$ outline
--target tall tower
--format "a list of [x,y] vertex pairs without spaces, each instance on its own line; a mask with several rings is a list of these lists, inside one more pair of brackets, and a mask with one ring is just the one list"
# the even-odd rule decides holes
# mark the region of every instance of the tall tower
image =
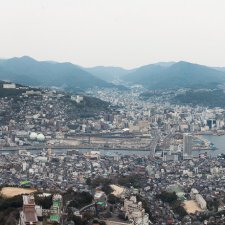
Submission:
[[186,134],[183,134],[183,156],[184,160],[186,158],[191,158],[192,154],[192,140],[193,138],[191,134],[187,133],[184,133]]

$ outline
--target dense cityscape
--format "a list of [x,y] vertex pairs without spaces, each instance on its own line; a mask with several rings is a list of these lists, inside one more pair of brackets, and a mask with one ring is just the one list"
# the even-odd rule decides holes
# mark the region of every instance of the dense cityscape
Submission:
[[[213,143],[208,140],[206,136],[224,136],[224,108],[209,108],[201,106],[181,105],[173,105],[168,100],[168,91],[165,99],[163,94],[146,100],[141,97],[143,91],[140,86],[134,86],[124,92],[116,89],[91,89],[84,95],[67,94],[61,91],[46,89],[36,89],[16,85],[12,83],[4,83],[2,87],[2,92],[20,90],[19,94],[1,98],[1,148],[0,163],[2,195],[9,196],[17,203],[11,203],[14,207],[6,212],[7,218],[3,217],[1,221],[16,221],[19,206],[23,206],[18,223],[22,225],[29,221],[38,224],[82,224],[93,223],[146,225],[151,224],[223,224],[225,220],[224,216],[225,206],[224,174],[225,168],[224,157]],[[22,194],[23,192],[31,195],[23,195],[23,201],[17,197],[15,193]],[[92,105],[85,105],[85,101],[92,101]],[[6,204],[7,200],[2,200],[2,207]],[[27,211],[31,214],[30,219],[26,215]],[[177,93],[185,91],[181,89]],[[88,108],[89,112],[85,114]]]
[[0,0],[0,25],[1,29],[0,52],[0,225],[225,225],[225,41],[225,1],[199,0],[48,0]]

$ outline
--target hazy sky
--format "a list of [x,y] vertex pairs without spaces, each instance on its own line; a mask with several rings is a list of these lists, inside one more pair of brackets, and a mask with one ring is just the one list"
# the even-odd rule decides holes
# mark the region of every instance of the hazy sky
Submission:
[[225,66],[225,0],[0,0],[0,58],[6,58],[17,56],[28,55],[40,60],[45,60],[68,61],[85,66],[108,65],[121,66],[129,68],[160,61],[175,61],[184,60],[204,64],[218,66]]

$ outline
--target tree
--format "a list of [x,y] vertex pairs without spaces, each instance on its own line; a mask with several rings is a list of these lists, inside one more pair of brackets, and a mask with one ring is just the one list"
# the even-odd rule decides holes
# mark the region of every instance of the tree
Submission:
[[42,206],[43,209],[50,209],[50,208],[52,204],[52,195],[50,196],[43,197],[39,197],[38,194],[35,194],[35,203],[38,205]]
[[70,201],[69,206],[70,207],[78,208],[79,209],[91,203],[92,203],[93,197],[89,192],[74,192],[73,190],[69,190],[71,191],[66,192],[63,197],[65,202]]
[[91,178],[87,178],[86,183],[86,184],[90,186],[91,184]]
[[164,191],[162,193],[157,196],[164,202],[166,202],[171,203],[176,201],[177,200],[177,196],[175,192],[171,192],[173,193]]
[[185,217],[187,214],[186,210],[181,206],[180,205],[176,207],[173,207],[174,212],[178,214],[181,218]]
[[77,225],[85,225],[85,223],[81,218],[81,217],[73,215],[70,219],[71,220]]
[[136,188],[141,188],[141,184],[140,179],[141,181],[141,176],[136,174],[131,174],[133,175],[126,176],[122,176],[118,178],[118,183],[119,185],[128,187],[132,186]]
[[111,187],[110,188],[111,180],[106,178],[99,177],[93,180],[92,181],[91,185],[93,188],[100,187],[102,190],[103,191],[108,195],[113,191]]
[[113,194],[109,194],[108,197],[108,202],[111,204],[115,204],[120,202],[120,199],[114,195]]

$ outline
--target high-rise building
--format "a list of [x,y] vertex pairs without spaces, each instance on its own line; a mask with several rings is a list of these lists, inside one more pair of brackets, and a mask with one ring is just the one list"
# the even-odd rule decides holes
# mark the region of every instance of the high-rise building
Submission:
[[142,205],[142,202],[138,202],[136,196],[131,196],[130,199],[125,199],[124,201],[124,205],[123,210],[128,218],[129,221],[136,225],[146,225],[150,224],[149,218],[149,214],[145,212],[145,210]]
[[214,119],[208,119],[207,121],[207,125],[209,128],[210,129],[214,128],[216,125],[216,120]]
[[183,156],[184,158],[188,158],[191,157],[192,153],[192,140],[193,138],[191,134],[187,133],[186,132],[183,136]]

